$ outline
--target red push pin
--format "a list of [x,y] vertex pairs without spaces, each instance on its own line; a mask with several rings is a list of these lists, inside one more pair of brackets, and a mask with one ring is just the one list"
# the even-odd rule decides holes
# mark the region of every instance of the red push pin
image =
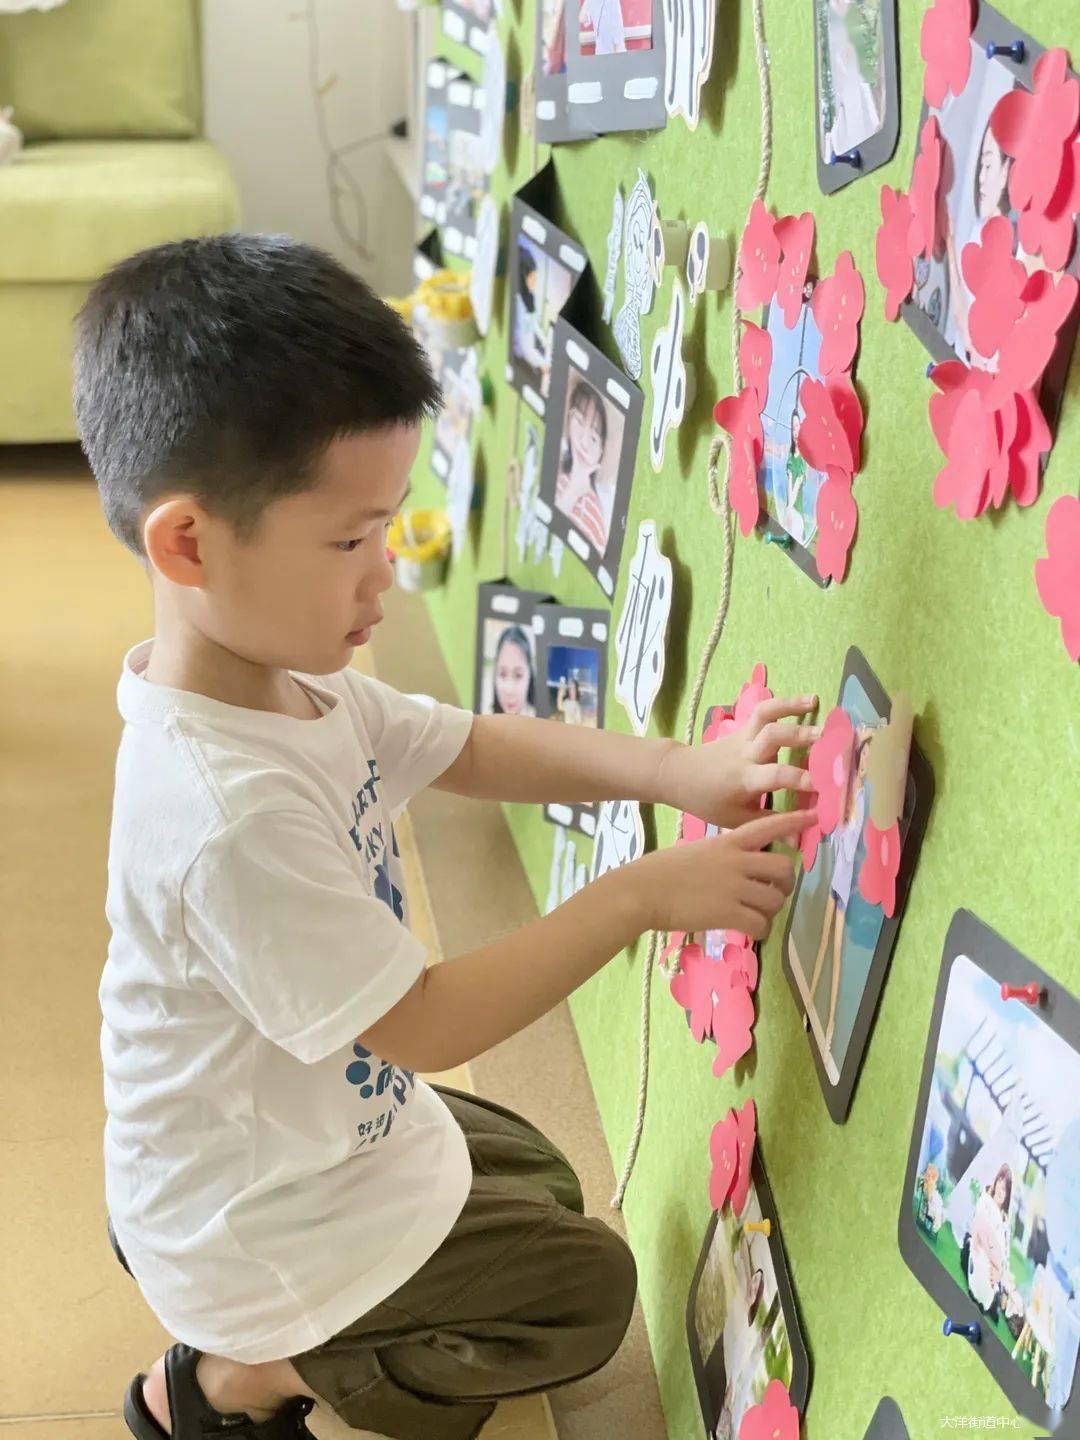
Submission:
[[1021,986],[1015,986],[1003,983],[1000,988],[1001,1000],[1020,999],[1030,1006],[1037,1006],[1045,998],[1045,990],[1034,981]]

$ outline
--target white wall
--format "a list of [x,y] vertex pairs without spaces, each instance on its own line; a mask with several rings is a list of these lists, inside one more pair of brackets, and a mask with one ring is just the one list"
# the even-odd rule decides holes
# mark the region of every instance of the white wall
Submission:
[[[385,294],[411,289],[410,251],[415,229],[414,204],[380,141],[342,157],[361,189],[367,208],[367,247],[376,258],[364,262],[336,231],[330,210],[326,154],[319,137],[316,100],[309,75],[312,50],[307,7],[313,7],[318,26],[318,82],[323,83],[336,71],[338,81],[322,100],[330,144],[337,147],[384,129],[409,112],[412,103],[411,30],[414,19],[398,10],[393,0],[203,0],[203,26],[206,132],[228,157],[243,204],[242,228],[255,232],[286,232],[329,251]],[[347,192],[341,201],[344,226],[353,234],[359,227],[355,203]]]

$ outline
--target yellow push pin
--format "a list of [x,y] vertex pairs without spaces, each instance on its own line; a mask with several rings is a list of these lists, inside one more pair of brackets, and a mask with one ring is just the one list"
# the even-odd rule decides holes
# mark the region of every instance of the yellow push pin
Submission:
[[772,1224],[770,1218],[766,1218],[760,1221],[751,1221],[746,1223],[743,1227],[744,1230],[762,1234],[768,1239],[771,1235]]

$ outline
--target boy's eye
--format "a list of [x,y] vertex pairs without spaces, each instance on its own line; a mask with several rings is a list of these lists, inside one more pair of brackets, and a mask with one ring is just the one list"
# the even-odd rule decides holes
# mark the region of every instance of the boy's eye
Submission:
[[336,542],[336,548],[344,552],[352,552],[363,541],[363,537],[357,537],[346,541]]

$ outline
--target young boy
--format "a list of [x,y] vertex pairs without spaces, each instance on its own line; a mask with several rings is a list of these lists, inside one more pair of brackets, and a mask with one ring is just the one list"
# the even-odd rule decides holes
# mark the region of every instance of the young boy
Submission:
[[[325,1401],[349,1424],[403,1440],[466,1440],[479,1432],[500,1397],[557,1386],[603,1366],[619,1345],[634,1305],[635,1267],[627,1247],[598,1220],[583,1217],[580,1186],[564,1157],[531,1125],[499,1107],[415,1079],[462,1064],[539,1018],[645,930],[731,927],[761,939],[793,886],[790,860],[762,847],[795,836],[813,814],[759,816],[763,792],[808,788],[808,776],[775,756],[814,737],[813,728],[784,721],[812,709],[813,697],[763,704],[746,731],[699,750],[512,716],[483,717],[394,690],[347,667],[355,647],[367,642],[393,578],[385,534],[406,496],[422,418],[437,409],[438,392],[419,346],[399,318],[329,256],[283,237],[229,234],[159,246],[120,263],[97,284],[76,322],[75,399],[79,428],[111,528],[145,566],[153,587],[155,636],[127,654],[117,694],[125,724],[117,764],[106,909],[113,933],[101,985],[107,1203],[118,1252],[176,1344],[128,1389],[124,1418],[139,1440],[303,1436],[313,1402]],[[555,912],[500,940],[433,968],[410,931],[393,822],[413,793],[430,784],[464,795],[532,802],[634,797],[686,809],[733,830],[722,837],[659,852],[601,878]]]

